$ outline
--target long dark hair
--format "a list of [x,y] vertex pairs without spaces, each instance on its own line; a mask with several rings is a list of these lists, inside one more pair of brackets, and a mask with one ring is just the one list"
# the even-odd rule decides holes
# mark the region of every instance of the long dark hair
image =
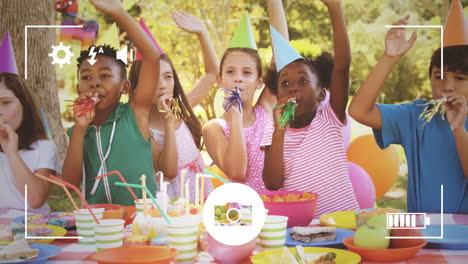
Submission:
[[47,139],[45,129],[39,114],[37,105],[27,88],[25,81],[15,74],[7,73],[0,73],[0,83],[3,83],[19,100],[23,108],[23,114],[21,123],[18,129],[15,131],[18,135],[18,150],[32,150],[31,145],[35,142],[41,139]]
[[[198,119],[195,115],[188,101],[176,71],[170,58],[165,54],[160,54],[160,60],[166,61],[171,66],[174,83],[174,87],[173,98],[177,99],[179,100],[182,113],[181,117],[188,127],[191,133],[195,143],[198,149],[202,150],[202,128],[200,123]],[[142,63],[141,61],[134,61],[130,69],[129,79],[131,84],[131,88],[129,96],[131,98],[135,89],[136,89],[138,83],[138,79]]]

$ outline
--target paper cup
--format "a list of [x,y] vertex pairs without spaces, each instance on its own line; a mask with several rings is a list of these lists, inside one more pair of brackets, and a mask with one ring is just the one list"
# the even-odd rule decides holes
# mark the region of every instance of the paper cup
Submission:
[[288,217],[284,216],[272,215],[267,215],[264,225],[259,235],[260,245],[262,249],[268,249],[281,248],[285,246],[286,237],[287,229],[287,225]]
[[[144,210],[144,204],[142,199],[138,200],[133,201],[135,202],[136,210],[138,212],[143,212]],[[151,208],[153,205],[153,203],[151,199],[147,199],[147,204],[148,210],[151,210]]]
[[[80,244],[91,245],[96,245],[95,236],[95,226],[96,224],[93,217],[87,209],[80,209],[74,211],[76,226],[78,235],[83,238],[78,240]],[[92,210],[98,220],[101,221],[103,217],[104,208],[92,208]]]
[[100,224],[96,224],[95,231],[96,245],[97,251],[123,246],[123,239],[124,225],[125,221],[120,219],[104,219],[100,221]]
[[198,233],[201,219],[200,215],[185,215],[183,216],[171,218],[172,223],[168,225],[168,231],[169,243],[171,247],[176,249],[178,253],[175,258],[174,263],[189,263],[193,262],[196,258],[197,254],[197,249]]

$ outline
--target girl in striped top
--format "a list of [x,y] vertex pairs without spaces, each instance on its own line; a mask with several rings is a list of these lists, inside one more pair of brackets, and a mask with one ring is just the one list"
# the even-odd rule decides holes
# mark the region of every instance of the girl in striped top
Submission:
[[[318,194],[318,204],[316,216],[335,211],[352,210],[359,208],[349,176],[346,157],[341,129],[345,125],[346,115],[345,111],[348,98],[349,69],[351,60],[349,42],[340,0],[320,0],[327,5],[332,22],[334,43],[335,62],[330,53],[322,53],[316,60],[304,59],[299,56],[285,65],[280,65],[281,53],[274,53],[277,60],[277,90],[278,106],[274,111],[274,124],[270,124],[260,144],[265,147],[265,162],[263,172],[263,180],[267,188],[271,190],[295,190],[312,192]],[[296,101],[296,109],[294,117],[285,128],[280,126],[279,120],[285,108],[284,104],[292,101]],[[330,90],[330,102],[323,107],[318,107],[325,96],[325,90],[328,86]]]

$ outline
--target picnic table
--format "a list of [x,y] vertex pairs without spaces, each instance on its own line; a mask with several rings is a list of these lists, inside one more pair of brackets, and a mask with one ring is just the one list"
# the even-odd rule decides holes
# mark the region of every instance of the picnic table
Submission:
[[[50,259],[45,263],[50,264],[95,264],[96,262],[89,260],[89,256],[96,251],[94,246],[78,244],[78,241],[73,239],[57,239],[51,244],[61,248],[62,250],[58,255]],[[431,263],[438,264],[448,263],[461,264],[468,263],[468,250],[447,250],[422,248],[415,257],[406,261],[397,263],[406,263],[417,264],[415,263],[427,264]],[[468,215],[444,214],[444,225],[468,225]],[[25,214],[21,211],[0,209],[0,225],[9,225],[12,219]],[[210,263],[215,263],[207,252],[200,252],[197,263],[195,264]],[[440,216],[436,215],[431,215],[431,225],[440,225],[441,221]],[[318,220],[314,219],[311,223],[312,225],[319,224]],[[376,262],[360,261],[364,264],[371,264]],[[69,231],[68,236],[76,236],[76,233],[70,232]]]

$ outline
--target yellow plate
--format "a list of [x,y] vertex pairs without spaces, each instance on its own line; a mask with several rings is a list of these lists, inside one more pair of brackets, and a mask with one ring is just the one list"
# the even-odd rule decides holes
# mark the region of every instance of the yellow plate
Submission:
[[[49,236],[58,237],[62,237],[66,235],[68,231],[61,227],[49,225],[28,225],[28,229],[31,230],[35,228],[41,227],[45,227],[49,228],[53,230],[53,233]],[[55,240],[53,239],[28,239],[26,240],[30,243],[40,243],[49,244],[53,242]],[[10,242],[0,242],[0,245],[6,245],[12,242],[13,241],[8,241]]]
[[355,211],[353,210],[351,211],[347,211],[335,212],[327,214],[321,215],[320,217],[320,223],[326,226],[330,226],[340,228],[355,230],[356,228]]
[[[349,251],[338,249],[331,248],[311,247],[305,247],[304,250],[306,258],[308,253],[319,253],[332,252],[336,253],[336,258],[335,260],[336,264],[355,264],[361,262],[361,257],[357,254]],[[259,253],[251,257],[252,263],[257,264],[265,264],[278,263],[278,261],[282,255],[283,249],[273,249],[275,250],[270,250]],[[291,252],[295,253],[295,248],[293,247],[288,248]]]

